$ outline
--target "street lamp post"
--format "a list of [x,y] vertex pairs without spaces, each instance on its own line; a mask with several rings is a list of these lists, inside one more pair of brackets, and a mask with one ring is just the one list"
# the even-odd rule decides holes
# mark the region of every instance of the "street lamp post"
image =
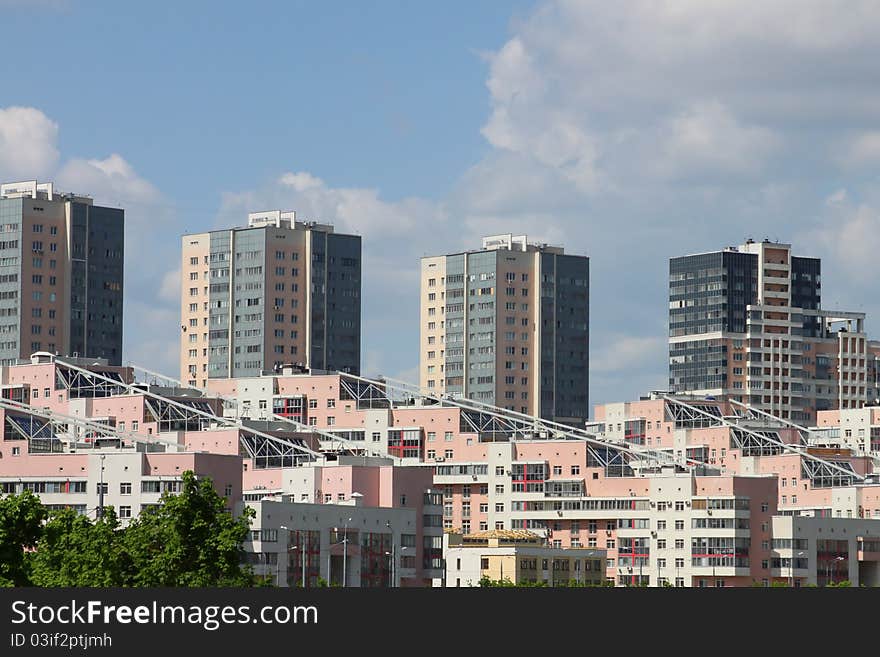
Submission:
[[790,582],[791,588],[794,588],[795,582],[794,576],[795,562],[795,558],[804,556],[806,554],[802,551],[800,551],[793,555],[791,560],[790,577]]
[[833,566],[833,573],[836,579],[836,570],[837,562],[844,560],[844,557],[838,556],[826,563],[826,586],[833,581],[832,576],[832,564]]
[[841,556],[837,556],[833,561],[833,578],[836,582],[836,573],[837,563],[844,560],[844,557]]
[[104,518],[104,470],[105,468],[104,463],[106,456],[105,454],[100,454],[100,471],[99,496],[99,503],[97,515],[98,518]]
[[[287,552],[289,556],[290,550],[299,549],[302,563],[302,580],[301,584],[302,588],[306,588],[306,546],[305,531],[302,543],[302,545],[296,545],[290,546],[289,543],[290,534],[288,534],[288,543]],[[280,525],[280,529],[292,532],[293,530],[283,525]],[[290,575],[288,571],[287,577],[288,583],[290,579]],[[289,571],[289,557],[288,559],[288,569]]]
[[[400,587],[397,580],[398,570],[396,561],[397,559],[396,544],[392,541],[392,548],[391,552],[385,552],[385,556],[390,556],[391,560],[391,587]],[[402,546],[400,550],[401,554],[406,550],[410,548],[406,546]]]
[[347,583],[347,534],[348,523],[349,523],[353,520],[350,516],[344,524],[344,534],[342,542],[343,544],[343,576],[342,587],[346,587]]

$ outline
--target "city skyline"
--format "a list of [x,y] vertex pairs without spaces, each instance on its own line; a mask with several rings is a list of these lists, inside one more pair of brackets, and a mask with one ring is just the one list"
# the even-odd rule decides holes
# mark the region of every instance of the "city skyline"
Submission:
[[[740,3],[706,10],[696,5],[674,14],[641,3],[622,11],[602,4],[512,3],[504,7],[401,8],[378,4],[373,10],[272,7],[276,20],[212,10],[204,37],[181,31],[188,17],[152,8],[146,15],[71,2],[5,8],[16,64],[0,102],[0,178],[53,180],[65,191],[93,195],[96,203],[126,208],[128,260],[124,361],[149,362],[169,374],[177,372],[177,245],[182,234],[241,224],[247,213],[282,206],[364,237],[363,371],[417,380],[418,259],[427,254],[463,250],[488,233],[522,233],[591,258],[591,402],[628,398],[667,382],[665,261],[671,256],[767,237],[793,243],[800,253],[823,258],[824,307],[866,312],[869,337],[879,309],[868,274],[880,223],[875,171],[880,155],[872,114],[877,100],[871,62],[873,29],[880,20],[875,6],[804,3],[747,9]],[[230,81],[255,71],[280,82],[277,103],[258,102]],[[70,104],[45,80],[96,78],[89,103]],[[673,44],[657,37],[665,29],[683,29],[684,37]],[[25,38],[32,23],[40,21],[46,43]],[[284,37],[287,26],[298,25],[295,49]],[[153,48],[157,29],[166,35],[164,53]],[[398,27],[404,23],[418,26],[403,40]]]

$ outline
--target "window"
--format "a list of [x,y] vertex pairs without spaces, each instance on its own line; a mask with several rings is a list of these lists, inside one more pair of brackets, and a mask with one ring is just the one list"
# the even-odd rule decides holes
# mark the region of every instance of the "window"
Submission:
[[132,514],[131,513],[131,506],[119,506],[119,515],[120,519],[130,519]]
[[120,485],[120,495],[130,495],[132,491],[132,487],[131,482],[121,482]]
[[571,468],[571,475],[579,475],[579,465],[572,465]]
[[436,432],[428,432],[427,435],[427,439],[430,443],[436,440]]
[[684,501],[676,501],[675,504],[675,510],[678,511],[684,511],[685,505],[684,506]]
[[327,408],[335,408],[335,399],[327,399]]
[[446,459],[450,459],[453,458],[453,451],[452,449],[449,449],[445,450],[444,455]]
[[666,539],[658,539],[657,542],[657,549],[666,549]]
[[446,431],[444,435],[444,441],[449,442],[453,440],[453,432],[450,431]]
[[684,539],[676,539],[675,542],[675,549],[684,549]]
[[675,529],[678,530],[684,530],[684,520],[676,520],[675,523]]

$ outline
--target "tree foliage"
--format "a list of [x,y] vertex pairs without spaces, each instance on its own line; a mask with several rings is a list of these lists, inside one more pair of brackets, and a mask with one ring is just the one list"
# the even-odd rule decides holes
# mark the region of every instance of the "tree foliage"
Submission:
[[159,505],[147,508],[125,528],[121,528],[112,508],[108,508],[101,518],[94,520],[67,509],[48,514],[37,496],[28,491],[0,499],[0,585],[12,586],[135,587],[206,587],[223,586],[240,587],[265,585],[264,578],[255,577],[250,566],[242,566],[243,548],[254,513],[250,508],[237,518],[226,510],[226,500],[216,493],[210,478],[197,478],[192,471],[185,471],[181,494],[164,493]]
[[10,495],[0,499],[0,586],[23,586],[30,583],[30,571],[31,551],[37,543],[42,533],[42,524],[48,515],[38,496],[27,490],[18,495]]
[[253,510],[235,519],[226,511],[226,500],[217,494],[209,478],[196,479],[193,473],[189,471],[183,474],[183,491],[179,494],[164,494],[160,505],[146,509],[124,532],[124,547],[132,561],[133,571],[132,585],[157,587],[250,586],[255,583],[250,569],[241,567],[243,552],[242,543],[246,540]]
[[131,577],[131,560],[123,547],[122,536],[114,510],[109,506],[102,517],[94,522],[70,509],[59,511],[53,514],[44,528],[42,537],[34,554],[31,581],[33,585],[47,587],[116,587],[129,585]]

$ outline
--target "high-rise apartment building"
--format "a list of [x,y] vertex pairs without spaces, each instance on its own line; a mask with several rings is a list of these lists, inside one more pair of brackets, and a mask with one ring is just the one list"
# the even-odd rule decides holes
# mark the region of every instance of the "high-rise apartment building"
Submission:
[[123,332],[124,215],[123,209],[96,206],[89,197],[57,193],[52,183],[25,182],[0,184],[0,364],[13,364],[37,351],[46,351],[63,355],[107,359],[109,364],[121,365]]
[[248,214],[248,226],[184,236],[182,240],[181,348],[180,359],[181,382],[205,388],[208,378],[255,376],[286,363],[299,363],[308,368],[360,373],[361,287],[361,237],[335,233],[332,226],[296,220],[295,212],[274,211]]
[[748,241],[744,245],[710,253],[671,258],[669,273],[669,382],[672,392],[706,395],[728,395],[733,399],[797,422],[815,422],[817,411],[838,408],[858,408],[877,397],[878,358],[880,343],[870,342],[864,331],[865,314],[821,310],[821,260],[791,255],[791,244]]
[[478,401],[561,422],[582,424],[588,417],[589,349],[589,257],[564,254],[563,248],[529,243],[526,236],[504,235],[484,237],[481,250],[423,258],[421,263],[420,320],[420,386],[441,393],[453,393]]

